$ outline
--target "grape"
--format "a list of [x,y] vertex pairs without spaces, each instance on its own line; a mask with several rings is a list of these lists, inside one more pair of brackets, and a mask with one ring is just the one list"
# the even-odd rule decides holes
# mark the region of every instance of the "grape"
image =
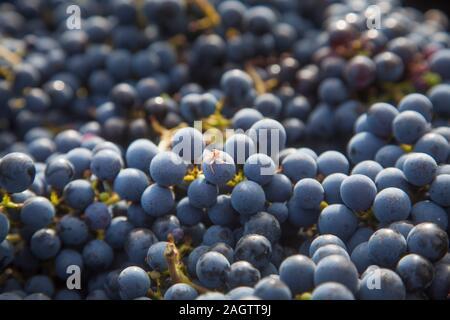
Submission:
[[39,293],[44,294],[49,297],[53,296],[55,290],[54,285],[52,281],[48,276],[41,275],[37,275],[32,277],[25,283],[25,284],[24,288],[27,294],[35,294]]
[[254,154],[249,156],[244,165],[244,174],[246,178],[259,184],[263,186],[269,183],[275,173],[276,167],[275,169],[275,164],[272,159],[268,156],[264,154]]
[[328,176],[322,181],[322,185],[324,190],[324,200],[329,204],[331,204],[342,203],[342,199],[340,193],[340,188],[342,183],[346,178],[348,176],[342,173],[335,173]]
[[193,251],[192,250],[188,257],[187,266],[189,274],[193,276],[196,276],[196,266],[199,258],[205,253],[209,251],[209,246],[203,245],[199,245],[201,246],[197,246]]
[[132,142],[129,146],[126,151],[126,155],[125,156],[127,164],[129,168],[135,168],[140,170],[143,172],[147,173],[149,169],[152,160],[158,152],[158,148],[154,143],[149,140],[143,139],[139,139]]
[[30,248],[32,252],[38,259],[45,260],[54,257],[59,251],[61,247],[61,242],[58,236],[54,230],[50,229],[41,229],[36,231],[31,238],[30,243]]
[[127,254],[130,261],[136,263],[143,264],[149,248],[152,244],[156,243],[158,240],[153,232],[147,229],[143,228],[138,228],[132,230],[128,235],[125,245],[124,249]]
[[182,224],[190,226],[194,225],[198,223],[202,220],[203,216],[203,211],[191,205],[188,197],[184,198],[178,202],[176,209],[176,213],[177,217],[180,221]]
[[[252,125],[259,121],[263,119],[263,115],[258,111],[254,109],[248,108],[243,108],[241,109],[235,113],[231,121],[232,121],[233,128],[237,129],[241,129],[245,131],[246,131],[252,127]],[[226,148],[225,150],[227,153],[232,154]]]
[[432,264],[430,262],[419,255],[415,254],[408,254],[401,259],[398,263],[396,268],[396,272],[402,279],[408,291],[415,291],[422,290],[428,287],[431,283],[434,276],[434,272]]
[[264,191],[260,185],[252,181],[243,181],[234,187],[231,196],[231,204],[234,209],[242,215],[251,215],[263,209],[266,200]]
[[256,122],[252,125],[248,131],[250,136],[254,142],[258,152],[266,154],[272,157],[278,154],[280,150],[284,149],[286,142],[286,132],[284,128],[278,121],[271,119],[263,119]]
[[323,234],[325,235],[320,235],[311,242],[309,250],[309,255],[310,257],[314,256],[315,252],[321,247],[332,244],[341,247],[346,250],[347,250],[346,246],[342,240],[336,236],[331,234]]
[[320,155],[317,159],[318,172],[326,176],[336,173],[348,174],[349,170],[349,165],[348,161],[344,155],[339,152],[335,151],[326,151]]
[[225,184],[234,177],[236,170],[235,164],[233,158],[228,154],[219,150],[215,149],[205,155],[203,159],[202,166],[202,170],[204,174],[207,181],[213,184],[221,186]]
[[398,55],[392,52],[383,52],[374,57],[374,61],[376,66],[377,78],[382,81],[393,82],[398,80],[402,77],[404,70],[404,66],[403,62]]
[[382,267],[394,267],[401,257],[407,250],[406,245],[406,241],[404,237],[399,233],[393,230],[385,228],[383,228],[376,231],[370,238],[368,242],[368,247],[369,257],[378,265]]
[[450,175],[448,174],[441,174],[443,175],[438,175],[432,183],[430,189],[430,196],[431,200],[432,200],[438,204],[445,207],[450,205],[449,195],[450,193]]
[[314,282],[315,286],[328,282],[336,282],[341,284],[348,288],[352,293],[357,292],[359,286],[358,279],[358,273],[355,266],[353,264],[348,258],[340,255],[331,255],[322,259],[317,265],[315,269],[314,276]]
[[[231,197],[227,195],[219,195],[217,198],[217,202],[213,206],[208,209],[208,217],[215,225],[226,226],[232,225],[236,221],[238,214],[233,208],[231,202]],[[188,192],[189,195],[189,189]]]
[[75,172],[74,177],[78,179],[78,178],[82,178],[84,173],[90,168],[90,164],[92,159],[92,152],[89,150],[85,148],[72,148],[66,155],[67,160],[73,165]]
[[406,193],[410,193],[410,186],[403,171],[396,168],[390,167],[382,170],[376,175],[375,179],[375,183],[379,192],[387,188],[397,188],[404,191]]
[[408,250],[410,253],[414,253],[418,254],[432,262],[438,261],[440,259],[445,255],[448,250],[448,236],[445,231],[441,229],[436,225],[432,223],[425,222],[417,225],[412,229],[408,235],[407,240]]
[[322,234],[332,234],[337,236],[341,239],[346,240],[356,231],[358,223],[358,219],[350,209],[343,205],[339,204],[334,204],[326,207],[320,214],[318,222],[318,228]]
[[408,182],[416,186],[423,186],[431,183],[435,175],[437,169],[437,165],[434,159],[430,156],[421,152],[416,154],[412,154],[407,158],[405,160],[403,166],[403,171]]
[[256,149],[255,145],[252,139],[246,135],[241,133],[237,133],[232,136],[226,140],[224,147],[224,151],[228,154],[232,156],[235,164],[242,164],[246,162],[249,157],[255,153]]
[[266,209],[267,213],[271,214],[272,215],[278,220],[279,224],[283,223],[284,222],[288,219],[289,211],[288,213],[288,208],[285,203],[276,202],[272,202]]
[[353,250],[351,254],[351,260],[354,264],[360,274],[361,274],[370,266],[374,264],[374,263],[370,256],[369,255],[369,250],[368,243],[369,242],[365,241],[356,246]]
[[87,224],[82,220],[74,216],[66,215],[59,222],[57,228],[58,234],[64,244],[71,245],[80,245],[86,242],[89,236]]
[[239,261],[242,260],[247,261],[257,268],[260,269],[268,265],[272,254],[272,247],[269,241],[264,236],[258,235],[254,235],[250,234],[242,237],[236,245],[235,250],[235,261]]
[[133,229],[133,225],[128,221],[127,217],[119,216],[112,219],[110,224],[105,233],[105,241],[114,249],[120,249],[124,247],[129,232]]
[[381,190],[376,196],[374,200],[373,206],[373,210],[374,214],[378,221],[384,224],[406,219],[407,219],[410,213],[411,209],[411,202],[408,196],[405,192],[400,189],[391,187]]
[[281,236],[281,228],[279,223],[277,219],[271,215],[265,212],[260,212],[250,217],[251,218],[244,224],[244,235],[254,234],[258,234],[263,236],[269,240],[273,244],[279,240]]
[[277,173],[273,175],[273,176],[270,182],[263,186],[266,197],[268,201],[273,202],[282,202],[286,201],[291,197],[292,191],[292,186],[291,182],[287,176],[283,174]]
[[[55,215],[55,209],[49,200],[44,197],[33,197],[25,201],[23,206],[21,210],[21,221],[25,224],[37,230],[43,228],[47,226],[52,222]],[[2,239],[1,235],[0,239]]]
[[209,288],[218,288],[224,285],[227,275],[230,270],[230,265],[228,261],[222,254],[215,252],[205,252],[199,259],[196,265],[196,273],[199,279],[202,284]]
[[239,286],[241,287],[237,287],[229,291],[227,295],[231,300],[241,300],[246,299],[249,297],[254,297],[254,289],[251,287],[243,286]]
[[393,132],[394,136],[399,143],[410,144],[415,143],[427,130],[427,123],[425,118],[419,113],[415,111],[408,111],[408,110],[398,114],[394,119],[392,124]]
[[419,113],[429,122],[431,121],[432,117],[433,109],[433,105],[429,98],[424,95],[416,93],[412,93],[407,95],[399,102],[398,109],[401,112],[409,110],[411,111],[415,111]]
[[360,299],[365,300],[404,300],[406,296],[405,287],[400,277],[392,270],[376,267],[375,269],[362,276],[359,294]]
[[172,235],[176,241],[178,241],[183,238],[183,233],[181,228],[180,223],[177,217],[173,215],[166,215],[155,219],[152,228],[152,230],[158,239],[161,241],[167,240],[169,235]]
[[0,240],[3,242],[5,239],[9,231],[10,225],[8,218],[2,213],[0,211]]
[[217,225],[212,225],[214,226],[209,227],[204,234],[203,239],[203,244],[210,246],[215,244],[221,242],[225,243],[231,246],[234,246],[234,238],[231,229]]
[[267,300],[290,300],[292,295],[292,294],[288,286],[275,275],[270,275],[260,280],[255,286],[255,290],[254,294],[262,299]]
[[151,284],[150,279],[147,274],[144,270],[138,267],[133,266],[125,269],[120,273],[118,278],[119,292],[122,299],[127,300],[134,299],[138,297],[145,296]]
[[[77,251],[70,249],[63,249],[58,254],[55,259],[55,268],[57,276],[62,280],[66,280],[69,275],[71,275],[67,273],[69,266],[78,266],[82,271],[83,267],[83,258],[81,254]],[[52,293],[47,295],[52,296]],[[36,291],[39,292],[41,291]]]
[[91,169],[94,175],[96,175],[99,179],[104,180],[108,180],[112,181],[117,175],[123,166],[123,162],[121,156],[115,152],[111,150],[101,150],[96,153],[95,152],[91,162]]
[[164,295],[164,299],[167,300],[194,300],[197,298],[198,294],[196,290],[194,288],[187,284],[181,283],[177,283],[168,288]]
[[150,174],[153,180],[160,185],[168,187],[169,186],[178,184],[182,182],[186,171],[186,165],[180,157],[176,154],[172,152],[160,152],[151,160],[150,167]]
[[367,123],[369,131],[370,132],[382,138],[390,137],[392,133],[392,123],[393,121],[399,113],[397,109],[393,106],[389,104],[385,103],[374,103],[369,109],[367,113]]
[[326,103],[331,105],[335,105],[344,102],[348,97],[348,90],[342,80],[338,78],[327,78],[319,85],[318,92],[320,99]]
[[168,243],[168,242],[163,241],[152,244],[149,248],[146,259],[147,264],[154,270],[161,272],[162,272],[166,271],[168,267],[167,264],[166,260],[165,253]]
[[326,282],[316,287],[312,293],[312,300],[355,300],[353,293],[349,289],[343,285],[339,283],[335,282]]
[[430,69],[434,72],[438,73],[444,80],[448,80],[450,77],[450,75],[447,69],[450,62],[450,51],[448,50],[441,50],[434,54],[431,59],[430,64]]
[[351,175],[359,174],[364,175],[368,177],[373,181],[375,182],[375,177],[376,179],[377,174],[383,170],[382,166],[376,162],[371,160],[365,160],[355,165],[351,172]]
[[287,156],[283,161],[281,165],[284,174],[294,183],[296,183],[300,180],[306,178],[312,178],[316,176],[317,170],[317,165],[314,159],[310,156],[305,153],[297,152]]
[[449,101],[446,99],[448,99],[450,92],[450,85],[445,83],[443,84],[439,84],[432,88],[428,94],[428,96],[431,102],[432,102],[433,108],[434,113],[446,117],[450,114],[448,113],[445,101]]
[[112,219],[112,214],[109,209],[105,204],[101,203],[93,203],[86,208],[85,213],[85,219],[87,224],[91,230],[105,230],[109,225]]
[[375,198],[377,192],[376,187],[373,181],[369,178],[363,175],[357,174],[348,177],[342,181],[340,188],[340,194],[345,205],[346,205],[351,209],[358,211],[364,211],[370,208]]
[[442,300],[446,299],[448,295],[450,274],[450,264],[438,264],[435,269],[435,274],[432,282],[429,288],[429,295],[434,299],[438,300]]
[[349,252],[353,252],[357,245],[369,240],[370,236],[375,232],[369,227],[359,227],[346,243],[347,249],[348,247]]
[[33,161],[30,157],[25,154],[15,152],[6,155],[1,159],[0,164],[0,185],[8,191],[12,193],[17,192],[21,192],[27,189],[32,183],[36,174],[36,170]]
[[349,61],[345,69],[344,74],[346,79],[350,86],[355,88],[360,89],[364,88],[368,86],[374,81],[376,74],[376,68],[375,64],[371,59],[364,56],[356,56]]
[[83,260],[86,266],[94,270],[99,270],[106,269],[112,264],[114,255],[112,248],[103,240],[92,240],[86,244],[83,248],[82,252]]
[[228,287],[232,289],[237,288],[244,286],[252,287],[259,281],[261,277],[260,272],[247,261],[238,261],[231,264],[230,269],[228,273],[226,282]]
[[447,212],[443,208],[432,201],[424,200],[425,201],[420,201],[414,204],[411,211],[411,217],[414,224],[419,224],[425,222],[430,222],[435,224],[441,228],[441,229],[446,230],[448,226],[448,219]]
[[374,160],[378,163],[383,167],[385,168],[389,168],[395,166],[396,161],[403,155],[406,153],[399,146],[393,145],[386,145],[378,150],[375,156]]
[[130,201],[140,201],[143,191],[148,187],[149,183],[147,176],[141,171],[137,169],[131,168],[127,168],[122,170],[121,170],[114,180],[114,184],[113,188],[118,194],[122,199]]
[[348,143],[347,148],[347,154],[351,162],[355,164],[365,160],[370,160],[374,158],[376,154],[385,144],[385,142],[379,138],[369,132],[360,132],[353,136]]
[[174,195],[171,189],[161,186],[157,184],[153,184],[146,188],[141,197],[141,205],[146,213],[153,217],[158,217],[162,216],[166,214],[174,207],[175,203],[174,199]]
[[314,276],[315,264],[308,257],[301,255],[293,255],[284,260],[280,266],[280,280],[284,282],[290,289],[293,295],[307,292],[313,288],[314,282]]

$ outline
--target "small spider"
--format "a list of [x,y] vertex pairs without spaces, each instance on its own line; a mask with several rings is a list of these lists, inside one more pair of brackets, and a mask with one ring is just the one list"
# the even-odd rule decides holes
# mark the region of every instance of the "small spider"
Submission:
[[225,163],[222,156],[221,152],[217,149],[213,149],[211,153],[207,155],[208,159],[207,159],[209,167],[213,174],[215,174],[214,168],[213,165],[215,163],[223,164]]

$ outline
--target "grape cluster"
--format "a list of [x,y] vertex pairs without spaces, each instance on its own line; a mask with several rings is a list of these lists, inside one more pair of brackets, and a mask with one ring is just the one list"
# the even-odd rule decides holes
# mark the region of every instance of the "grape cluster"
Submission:
[[[400,5],[399,1],[182,0],[44,1],[17,0],[0,6],[0,300],[226,300],[296,300],[450,299],[450,36],[447,16],[436,9],[423,13]],[[67,8],[71,4],[80,10],[80,28],[71,29]],[[378,28],[369,30],[367,20],[375,3],[381,14]]]

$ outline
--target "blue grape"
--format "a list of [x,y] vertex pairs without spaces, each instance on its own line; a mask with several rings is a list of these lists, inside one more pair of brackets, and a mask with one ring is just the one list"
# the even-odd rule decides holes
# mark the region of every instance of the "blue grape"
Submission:
[[323,234],[325,235],[320,235],[311,242],[309,250],[309,256],[312,257],[319,248],[327,245],[332,244],[339,246],[346,250],[347,250],[347,248],[343,241],[341,239],[334,235],[328,234]]
[[245,224],[244,229],[244,235],[254,234],[258,234],[263,236],[268,239],[272,243],[276,243],[281,237],[281,228],[279,223],[277,219],[273,216],[265,212],[259,212],[251,217]]
[[290,289],[293,295],[299,294],[310,291],[314,285],[314,279],[315,263],[305,256],[301,255],[294,255],[285,259],[281,264],[279,269],[280,275],[280,280],[284,282]]
[[442,135],[434,133],[427,133],[420,138],[416,143],[414,147],[414,152],[418,152],[427,154],[433,157],[438,164],[445,163],[449,156],[450,152],[450,146],[448,142]]
[[203,216],[203,212],[202,210],[195,207],[190,204],[190,200],[187,196],[179,201],[176,207],[176,213],[177,217],[183,225],[187,225],[190,226],[194,225],[198,223],[202,220]]
[[297,201],[299,206],[305,209],[313,209],[318,208],[320,204],[324,199],[324,190],[321,184],[316,180],[309,178],[305,178],[298,181],[295,185],[293,191],[293,196],[290,201]]
[[381,223],[385,224],[401,220],[407,219],[411,211],[411,201],[406,193],[400,189],[396,188],[386,188],[378,193],[374,200],[373,207],[373,211],[375,216]]
[[394,167],[396,162],[401,156],[405,154],[404,150],[400,147],[396,145],[386,145],[379,149],[375,155],[375,156],[374,160],[378,163],[383,167],[385,168]]
[[78,178],[82,178],[86,171],[90,169],[90,166],[93,154],[91,153],[93,152],[88,149],[84,148],[74,148],[67,153],[66,157],[69,162],[73,165],[75,172],[74,177],[78,179]]
[[442,207],[438,205],[434,202],[429,200],[423,200],[425,201],[420,201],[414,204],[411,211],[411,217],[414,224],[419,224],[424,222],[428,222],[436,224],[438,226],[443,230],[447,230],[448,224],[448,216],[446,211]]
[[369,109],[367,113],[367,123],[369,131],[370,132],[382,138],[386,138],[392,135],[392,123],[394,119],[399,113],[397,109],[393,106],[387,103],[374,103]]
[[226,226],[233,224],[238,216],[238,214],[233,208],[231,202],[231,197],[227,195],[218,195],[216,204],[209,208],[207,212],[210,219],[215,225]]
[[234,246],[234,240],[233,233],[230,228],[220,226],[218,225],[213,225],[208,228],[204,234],[203,239],[203,244],[209,246],[222,242],[228,245],[233,246]]
[[375,198],[377,192],[375,184],[371,179],[363,175],[356,174],[348,177],[341,183],[340,190],[340,194],[343,201],[345,205],[352,209],[356,211],[364,211],[370,208]]
[[359,298],[362,300],[404,300],[406,296],[406,291],[403,283],[400,277],[392,270],[376,267],[375,269],[362,276],[362,278],[359,293]]
[[271,275],[261,279],[255,286],[255,296],[265,300],[289,300],[292,298],[292,294],[288,286],[284,282],[280,280],[279,276],[275,275]]
[[31,238],[30,243],[30,248],[32,252],[37,258],[41,260],[45,260],[54,257],[59,251],[61,247],[61,242],[58,236],[54,230],[50,229],[41,229],[36,231]]
[[342,153],[335,151],[326,151],[320,155],[317,159],[318,172],[323,175],[326,176],[336,173],[348,174],[349,170],[349,163],[346,157]]
[[72,249],[63,249],[58,254],[55,259],[55,270],[58,277],[62,280],[66,280],[70,275],[68,267],[71,266],[76,266],[83,270],[83,258],[81,254],[77,251]]
[[138,297],[145,296],[151,284],[150,278],[144,270],[140,268],[135,266],[131,266],[123,270],[119,275],[118,279],[119,291],[120,295],[123,300],[127,300],[134,299]]
[[63,157],[57,157],[57,158],[49,162],[45,170],[45,177],[47,184],[54,188],[58,190],[62,190],[73,178],[75,173],[73,165],[69,161]]
[[180,222],[176,216],[172,215],[166,215],[155,219],[152,228],[152,230],[156,236],[161,242],[167,240],[169,235],[173,236],[175,241],[180,241],[183,237],[183,231],[181,228]]
[[187,192],[189,199],[189,203],[193,206],[200,209],[205,208],[210,208],[216,205],[218,198],[218,187],[215,185],[209,182],[203,177],[199,177],[190,183]]
[[[254,109],[250,108],[243,108],[241,109],[235,113],[231,121],[234,129],[241,129],[245,131],[246,131],[255,123],[263,119],[263,115],[258,111]],[[233,154],[229,152],[228,152],[226,148],[226,153]]]
[[358,272],[356,268],[350,260],[346,257],[339,255],[331,255],[322,259],[317,265],[315,269],[314,276],[314,282],[315,286],[328,282],[336,282],[341,284],[347,287],[352,293],[356,293],[359,287],[358,278]]
[[351,162],[355,164],[365,160],[369,160],[373,159],[378,151],[385,145],[384,141],[369,132],[360,132],[353,136],[350,140],[347,145],[347,155]]
[[237,243],[235,249],[235,261],[243,260],[249,262],[255,267],[259,269],[263,268],[269,264],[272,253],[272,247],[269,240],[263,236],[259,235],[246,235],[241,238]]
[[95,231],[98,230],[105,230],[109,225],[112,219],[112,214],[107,206],[103,203],[95,202],[88,206],[85,211],[85,220],[90,229]]
[[267,207],[266,212],[274,216],[278,221],[281,224],[287,220],[289,215],[288,206],[284,203],[277,202],[273,202]]
[[10,225],[9,220],[7,217],[7,216],[0,212],[0,240],[2,243],[4,239],[5,240],[6,237],[9,232]]
[[150,174],[153,180],[160,185],[166,187],[178,184],[182,182],[187,169],[186,165],[181,157],[170,151],[165,152],[161,152],[154,156],[151,162],[150,167]]
[[261,278],[260,272],[247,261],[238,261],[231,264],[230,269],[227,275],[227,279],[226,284],[231,289],[237,288],[243,286],[253,287]]
[[149,181],[146,175],[141,171],[137,169],[131,168],[127,168],[122,170],[121,170],[115,178],[114,181],[113,189],[120,197],[122,199],[130,201],[140,201],[142,194],[149,184]]
[[157,242],[151,245],[148,250],[147,254],[146,259],[147,264],[154,270],[161,272],[162,272],[166,271],[168,267],[165,255],[165,252],[167,249],[168,242],[162,241],[161,242]]
[[292,184],[288,177],[283,174],[277,173],[273,175],[273,176],[270,182],[263,186],[266,197],[268,201],[273,202],[282,202],[287,201],[291,197],[292,191]]
[[442,206],[446,207],[450,206],[450,174],[443,174],[436,176],[436,177],[432,183],[429,191],[431,200]]
[[174,207],[175,203],[174,195],[171,189],[161,186],[157,184],[153,184],[146,188],[141,197],[141,205],[146,213],[153,217],[158,217],[162,216],[166,214]]
[[244,165],[244,174],[246,178],[259,184],[263,186],[271,181],[276,169],[275,164],[272,159],[268,156],[264,154],[258,153],[259,154],[254,154],[249,157],[246,161]]
[[366,241],[361,243],[355,247],[351,254],[351,260],[354,264],[360,274],[362,274],[369,266],[375,264],[369,255],[369,251],[368,242]]
[[312,300],[355,300],[353,293],[345,286],[339,283],[335,282],[326,282],[316,287],[312,293]]
[[203,254],[199,259],[196,265],[196,273],[199,279],[202,284],[209,288],[220,288],[225,284],[227,275],[230,269],[230,265],[228,261],[221,253],[215,252],[210,251]]
[[445,300],[448,296],[448,292],[450,288],[450,264],[438,264],[434,270],[434,277],[432,282],[428,290],[428,294],[432,299],[441,300]]
[[198,261],[199,258],[205,253],[209,251],[209,246],[204,245],[200,245],[198,246],[192,250],[188,257],[187,261],[187,265],[188,273],[192,276],[196,276],[196,265]]
[[370,237],[374,232],[370,227],[359,227],[346,243],[347,249],[348,247],[349,252],[352,252],[356,247],[357,246],[363,242],[364,242],[368,241]]
[[91,240],[83,247],[82,254],[85,265],[93,270],[103,270],[108,268],[112,264],[114,255],[112,248],[103,240]]
[[286,132],[284,128],[278,121],[271,119],[266,118],[258,121],[251,126],[247,133],[253,140],[257,148],[257,152],[266,154],[273,158],[274,156],[278,154],[280,150],[284,149],[286,142]]
[[422,153],[415,153],[406,158],[403,165],[403,171],[408,182],[416,186],[423,186],[431,183],[435,175],[437,169],[437,165],[434,159],[430,156],[426,154]]
[[406,193],[410,193],[410,186],[403,171],[397,168],[385,168],[376,175],[375,179],[375,183],[379,192],[387,188],[397,188],[402,190]]
[[242,133],[237,133],[227,139],[224,146],[224,151],[228,154],[233,158],[235,164],[242,164],[246,162],[248,158],[256,152],[256,148],[254,143],[252,139],[248,136]]
[[395,118],[392,124],[394,136],[399,143],[410,144],[414,143],[426,132],[428,127],[426,120],[420,113],[413,111],[405,111],[398,114]]
[[64,201],[72,208],[80,210],[84,209],[94,201],[95,194],[93,189],[91,185],[87,180],[78,179],[70,182],[65,186],[63,191]]
[[205,147],[205,142],[202,133],[196,129],[192,128],[183,128],[176,131],[176,132],[172,137],[172,151],[179,155],[183,160],[189,163],[193,163],[197,164],[201,162],[203,151]]
[[94,154],[91,163],[91,172],[101,180],[106,180],[111,181],[115,179],[119,172],[123,167],[123,161],[120,155],[115,152],[111,150],[101,150]]
[[346,240],[356,231],[358,224],[358,220],[354,213],[350,209],[343,205],[339,204],[332,204],[323,209],[319,216],[318,225],[319,230],[323,234],[331,234],[335,235],[341,239]]
[[324,200],[329,204],[343,203],[340,193],[340,188],[342,183],[347,177],[348,176],[342,173],[335,173],[328,176],[322,181],[322,185],[324,190]]
[[133,228],[133,225],[128,221],[127,217],[119,216],[112,219],[110,224],[105,233],[105,241],[114,249],[119,249],[123,248],[128,235]]
[[408,235],[407,240],[408,251],[411,253],[415,253],[420,255],[425,258],[433,262],[437,261],[443,257],[444,257],[449,247],[449,241],[447,233],[436,225],[432,223],[425,222],[417,225],[412,229]]
[[408,254],[401,259],[398,263],[396,268],[396,272],[402,279],[405,286],[408,291],[416,291],[423,290],[430,286],[434,276],[434,272],[433,265],[427,260],[419,255],[415,254]]
[[376,231],[370,238],[368,242],[369,257],[378,265],[382,267],[394,267],[404,253],[406,253],[406,241],[404,237],[399,233],[393,230],[385,228],[383,228]]
[[[55,209],[50,201],[43,197],[33,197],[25,201],[21,210],[21,221],[25,224],[37,230],[43,228],[47,226],[52,222],[55,215]],[[0,235],[0,239],[2,238]]]
[[403,62],[398,55],[392,52],[383,52],[374,57],[374,61],[376,66],[377,78],[382,81],[393,82],[398,81],[402,77],[404,70],[404,66]]
[[241,286],[233,289],[228,292],[227,295],[231,300],[239,300],[244,299],[248,297],[254,296],[254,289],[251,287],[245,286]]
[[433,109],[433,105],[429,98],[421,94],[417,93],[411,93],[402,98],[398,105],[398,109],[400,112],[407,111],[415,111],[419,113],[429,122],[432,120]]
[[213,184],[220,186],[224,185],[234,177],[236,170],[235,164],[233,158],[228,154],[217,149],[213,149],[213,150],[205,155],[203,159],[202,166],[202,170],[207,181]]
[[66,215],[59,222],[57,228],[58,234],[64,244],[69,245],[80,245],[86,242],[88,238],[89,234],[88,227],[84,221],[74,216]]
[[382,166],[376,162],[371,160],[366,160],[361,162],[354,166],[352,170],[351,175],[357,174],[361,174],[366,176],[370,178],[374,182],[377,175],[377,174],[383,170]]
[[150,230],[143,228],[138,228],[132,230],[128,235],[125,245],[124,249],[128,256],[130,262],[136,263],[143,266],[147,253],[150,246],[158,241],[154,233]]
[[246,181],[241,182],[235,186],[231,194],[231,203],[233,208],[242,215],[249,215],[254,214],[259,211],[263,209],[266,200],[264,191],[260,185],[252,181]]
[[178,284],[174,284],[168,288],[164,295],[164,300],[194,300],[197,298],[198,294],[196,290],[191,286],[187,284],[181,283],[176,283]]
[[140,170],[143,172],[148,172],[150,165],[152,160],[158,152],[158,147],[154,143],[149,140],[145,139],[139,139],[132,142],[127,149],[125,157],[128,168],[135,168]]
[[53,281],[47,276],[45,275],[36,275],[32,277],[25,283],[25,284],[24,288],[26,292],[26,293],[31,294],[41,293],[49,297],[52,297],[54,293],[55,289]]
[[447,105],[446,100],[447,102],[450,95],[450,85],[446,83],[442,83],[444,84],[439,84],[433,87],[428,94],[428,96],[433,106],[433,112],[439,115],[446,117],[448,117],[449,113],[447,109]]
[[317,173],[317,165],[314,159],[310,156],[304,153],[300,152],[296,152],[287,156],[283,161],[281,165],[284,174],[291,179],[292,182],[295,183],[302,179],[307,178],[314,178]]

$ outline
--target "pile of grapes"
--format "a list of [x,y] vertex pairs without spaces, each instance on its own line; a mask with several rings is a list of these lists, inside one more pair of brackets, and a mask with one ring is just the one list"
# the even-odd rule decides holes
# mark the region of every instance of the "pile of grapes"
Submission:
[[19,0],[0,4],[0,300],[161,300],[257,300],[450,299],[449,213],[450,207],[450,40],[448,17],[437,9],[423,13],[392,0],[355,1],[295,0]]

